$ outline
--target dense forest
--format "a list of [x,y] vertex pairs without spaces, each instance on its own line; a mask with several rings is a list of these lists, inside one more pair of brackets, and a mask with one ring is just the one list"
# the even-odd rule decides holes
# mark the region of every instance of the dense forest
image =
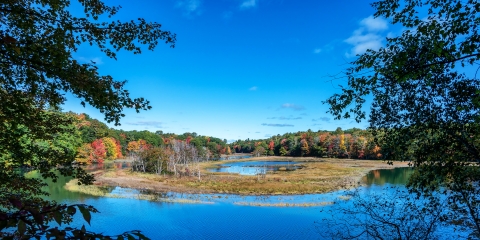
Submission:
[[316,132],[311,131],[310,129],[304,132],[291,133],[287,133],[280,135],[273,136],[267,139],[259,140],[238,140],[230,144],[236,153],[251,153],[255,156],[267,155],[268,156],[273,156],[316,157],[344,158],[363,159],[380,159],[383,155],[380,147],[375,144],[372,134],[368,130],[364,130],[356,128],[343,130],[339,127],[334,131],[330,131],[320,130]]
[[280,156],[313,157],[348,158],[359,159],[380,159],[383,155],[380,147],[375,144],[372,135],[369,131],[355,128],[346,130],[338,128],[334,131],[308,131],[273,136],[266,139],[254,139],[238,140],[227,144],[227,140],[209,136],[203,136],[193,132],[187,132],[179,135],[172,133],[165,133],[161,131],[151,132],[146,130],[140,131],[127,131],[110,128],[104,123],[85,114],[78,114],[70,112],[64,113],[57,112],[56,115],[74,119],[74,125],[64,127],[71,130],[58,137],[55,144],[66,152],[74,153],[76,162],[89,164],[94,163],[101,163],[106,160],[137,157],[147,150],[160,148],[164,154],[171,155],[176,151],[172,151],[179,147],[195,148],[195,155],[203,160],[218,160],[222,156],[227,157],[237,153],[251,154],[255,156]]
[[232,153],[226,140],[208,136],[197,135],[195,132],[191,133],[186,133],[179,135],[171,133],[164,133],[161,131],[151,132],[146,130],[140,131],[127,131],[110,128],[104,123],[96,119],[92,119],[86,114],[78,114],[70,112],[64,114],[75,116],[77,121],[78,137],[81,140],[76,149],[77,153],[76,162],[89,163],[100,163],[105,160],[109,160],[130,157],[146,150],[162,147],[171,147],[177,142],[182,142],[195,147],[202,156],[208,152],[209,159],[218,159],[223,154],[230,154]]

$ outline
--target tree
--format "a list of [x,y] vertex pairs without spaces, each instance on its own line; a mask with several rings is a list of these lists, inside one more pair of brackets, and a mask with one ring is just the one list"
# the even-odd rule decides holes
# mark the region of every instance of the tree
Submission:
[[254,151],[253,150],[252,154],[257,157],[264,155],[264,154],[266,151],[264,147],[260,146],[259,146],[257,147],[256,147]]
[[92,153],[93,159],[93,161],[99,163],[103,163],[104,161],[107,157],[107,150],[104,143],[102,139],[98,139],[94,141],[93,141],[91,145],[93,150],[93,155]]
[[105,137],[101,139],[104,145],[104,146],[106,153],[106,159],[113,160],[113,159],[117,159],[117,150],[116,143],[115,139],[109,137]]
[[[116,59],[116,52],[123,49],[137,54],[142,52],[141,46],[146,45],[151,51],[161,40],[174,47],[175,35],[167,31],[163,31],[160,24],[147,22],[143,19],[127,22],[117,21],[114,17],[121,7],[109,7],[100,0],[77,0],[84,9],[84,16],[74,16],[70,11],[70,1],[36,0],[8,0],[0,2],[0,177],[0,191],[1,199],[8,200],[0,202],[0,233],[2,238],[31,238],[43,236],[84,238],[102,236],[81,229],[69,228],[53,228],[48,224],[54,220],[60,223],[70,223],[77,208],[89,223],[91,212],[95,212],[93,207],[78,205],[67,206],[43,200],[38,196],[45,193],[40,191],[41,184],[40,180],[26,180],[17,169],[27,165],[38,170],[43,178],[57,178],[57,170],[60,174],[78,177],[81,183],[92,183],[93,177],[74,164],[74,155],[69,152],[60,152],[52,148],[38,148],[55,139],[58,135],[70,131],[64,127],[74,123],[74,118],[46,111],[47,108],[57,109],[65,100],[64,93],[68,92],[82,99],[83,106],[87,103],[103,112],[106,120],[118,125],[124,108],[132,108],[138,111],[150,109],[149,102],[142,98],[131,98],[128,90],[124,89],[125,81],[118,81],[107,75],[100,75],[95,62],[80,63],[74,59],[73,55],[81,44],[86,43],[95,46],[108,57]],[[43,143],[35,146],[33,139]],[[111,22],[103,21],[110,18]]]
[[[474,235],[480,237],[480,191],[478,187],[480,180],[480,171],[478,167],[480,159],[480,127],[479,123],[480,99],[480,83],[475,74],[469,74],[469,70],[475,69],[480,56],[480,29],[477,27],[480,21],[480,1],[408,0],[383,0],[371,4],[376,10],[375,17],[384,17],[390,19],[393,24],[401,24],[405,29],[400,36],[388,38],[386,46],[376,51],[370,50],[358,57],[346,71],[348,86],[342,88],[342,93],[336,94],[325,101],[330,107],[330,111],[336,119],[354,117],[358,121],[365,118],[366,114],[362,109],[366,96],[374,95],[369,120],[377,146],[382,146],[383,157],[411,162],[418,172],[410,180],[410,189],[420,194],[434,191],[441,186],[454,193],[450,197],[451,206],[470,218],[464,224],[471,227]],[[425,11],[427,16],[419,15]]]
[[93,153],[94,151],[92,147],[92,144],[88,143],[84,143],[77,151],[77,155],[75,159],[77,162],[82,163],[92,163],[93,161]]

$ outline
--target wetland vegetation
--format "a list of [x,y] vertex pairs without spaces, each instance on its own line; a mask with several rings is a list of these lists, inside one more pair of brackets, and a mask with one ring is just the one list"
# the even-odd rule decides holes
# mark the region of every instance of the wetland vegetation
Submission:
[[[200,167],[202,176],[200,180],[196,177],[190,176],[176,177],[172,175],[152,174],[131,171],[131,169],[111,169],[94,171],[96,178],[96,184],[101,185],[119,186],[131,188],[157,190],[171,190],[180,192],[199,193],[230,193],[247,195],[251,194],[256,195],[324,193],[346,188],[357,186],[361,180],[369,171],[379,169],[388,169],[396,167],[408,167],[407,163],[397,163],[393,166],[381,161],[361,160],[308,158],[296,159],[281,157],[264,157],[262,158],[252,158],[247,161],[243,160],[229,160],[210,162],[201,162]],[[294,161],[303,168],[292,171],[277,171],[254,175],[243,175],[225,172],[211,172],[210,169],[215,168],[219,165],[238,162],[255,162],[260,160],[276,162],[288,160]]]

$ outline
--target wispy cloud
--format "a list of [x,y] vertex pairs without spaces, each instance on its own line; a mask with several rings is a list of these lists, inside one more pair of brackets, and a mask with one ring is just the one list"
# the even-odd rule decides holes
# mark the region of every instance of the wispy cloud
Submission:
[[368,49],[377,50],[382,46],[385,38],[381,33],[388,29],[388,24],[386,20],[382,18],[374,18],[372,15],[360,21],[360,27],[353,32],[352,36],[343,41],[353,46],[349,53],[348,51],[346,54],[347,57],[352,57],[366,52]]
[[154,121],[139,121],[135,122],[127,122],[126,124],[130,125],[139,126],[154,127],[158,128],[162,128],[162,122]]
[[200,15],[201,13],[201,1],[199,0],[179,0],[181,1],[177,1],[176,7],[180,8],[184,10],[185,15],[189,16],[196,15]]
[[259,88],[256,86],[254,86],[248,89],[251,91],[255,91]]
[[335,46],[339,41],[340,40],[336,39],[323,46],[315,48],[313,51],[314,54],[317,54],[330,52],[335,49],[334,48]]
[[388,29],[388,24],[386,20],[382,18],[376,18],[372,16],[370,16],[368,17],[363,19],[360,23],[360,25],[366,27],[368,31],[374,32],[379,31],[383,31]]
[[282,105],[281,108],[287,108],[292,109],[298,111],[306,109],[303,106],[299,105],[297,105],[289,103],[286,103]]
[[241,3],[240,8],[242,9],[246,9],[254,7],[257,5],[257,0],[245,0]]
[[269,138],[273,135],[271,134],[265,134],[264,137]]
[[291,116],[287,117],[282,116],[280,117],[271,117],[266,119],[271,119],[286,120],[299,120],[303,118],[301,117],[295,117]]
[[260,124],[263,126],[278,127],[294,127],[294,125],[290,124],[279,124],[265,123]]
[[327,117],[319,117],[321,118],[313,119],[311,120],[313,121],[318,121],[329,122],[331,119]]

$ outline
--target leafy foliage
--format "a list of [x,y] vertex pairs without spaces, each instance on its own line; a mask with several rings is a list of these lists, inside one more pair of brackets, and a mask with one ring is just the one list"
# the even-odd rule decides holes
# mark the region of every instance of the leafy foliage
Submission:
[[[409,161],[416,167],[418,172],[410,181],[410,188],[419,193],[428,193],[443,187],[456,193],[450,196],[451,206],[458,212],[470,217],[464,223],[474,229],[474,234],[478,237],[480,233],[480,212],[478,183],[480,182],[480,171],[478,167],[480,155],[479,135],[480,137],[479,112],[480,83],[476,75],[466,73],[468,69],[473,69],[480,57],[480,36],[478,26],[480,22],[480,5],[479,1],[407,0],[384,0],[371,4],[376,10],[375,16],[390,18],[394,24],[400,24],[406,29],[400,36],[387,38],[387,45],[377,51],[369,50],[357,58],[347,70],[348,87],[342,87],[342,93],[336,94],[325,101],[330,107],[330,112],[338,119],[354,116],[357,122],[366,117],[362,109],[366,96],[374,95],[369,121],[377,144],[381,146],[386,158]],[[418,13],[425,11],[427,15],[423,16]]]
[[[101,132],[83,132],[80,128],[86,124],[84,120],[72,114],[63,114],[56,111],[65,100],[64,93],[68,92],[82,99],[83,106],[87,103],[104,113],[106,121],[118,124],[124,108],[132,108],[138,111],[150,109],[149,102],[142,98],[131,98],[128,90],[124,89],[125,81],[118,81],[107,75],[100,75],[95,62],[80,63],[72,57],[82,43],[96,47],[108,57],[116,59],[116,52],[123,49],[137,54],[142,52],[141,46],[146,45],[151,51],[161,40],[174,47],[175,35],[167,31],[163,31],[160,24],[147,22],[141,18],[135,21],[124,22],[113,19],[121,7],[109,7],[99,0],[79,0],[74,3],[85,10],[83,15],[73,15],[70,11],[71,0],[7,0],[0,2],[0,176],[0,236],[7,239],[50,238],[79,239],[112,238],[80,229],[51,227],[50,223],[67,224],[72,221],[72,217],[78,208],[86,221],[90,221],[90,212],[97,212],[92,206],[78,205],[67,206],[44,200],[39,196],[47,194],[39,190],[43,183],[38,179],[25,179],[22,170],[36,169],[43,178],[57,179],[57,173],[78,178],[81,184],[91,183],[94,178],[74,163],[77,149],[83,145],[78,139],[91,141],[103,137]],[[137,230],[117,236],[119,238],[144,238]],[[84,160],[90,158],[87,147],[83,146],[84,153],[79,157]],[[105,19],[110,22],[98,20]]]

